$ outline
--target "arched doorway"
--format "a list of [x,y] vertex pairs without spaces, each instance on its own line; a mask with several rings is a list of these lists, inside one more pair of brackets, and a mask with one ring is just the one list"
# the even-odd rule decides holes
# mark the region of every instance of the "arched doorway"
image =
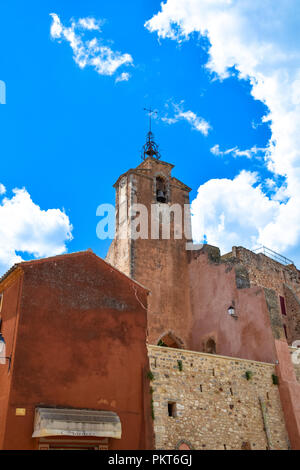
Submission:
[[210,338],[206,341],[205,346],[205,352],[211,354],[216,354],[216,343],[214,339],[212,338]]
[[192,450],[193,448],[189,441],[184,440],[180,440],[176,446],[175,450]]
[[163,334],[159,339],[157,343],[158,346],[170,347],[171,348],[183,349],[183,342],[171,332],[170,332]]

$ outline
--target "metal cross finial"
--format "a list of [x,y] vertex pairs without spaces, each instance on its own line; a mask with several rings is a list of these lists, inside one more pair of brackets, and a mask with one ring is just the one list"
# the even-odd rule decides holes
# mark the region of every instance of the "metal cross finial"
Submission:
[[157,111],[152,109],[151,110],[151,106],[148,110],[148,108],[144,108],[144,110],[146,110],[149,114],[149,130],[151,133],[151,120],[152,114],[156,113],[157,115]]

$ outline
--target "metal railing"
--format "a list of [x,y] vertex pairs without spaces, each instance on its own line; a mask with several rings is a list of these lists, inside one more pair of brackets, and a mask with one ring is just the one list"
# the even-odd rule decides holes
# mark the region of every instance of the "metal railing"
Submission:
[[294,262],[291,260],[283,256],[264,246],[260,246],[262,247],[256,248],[257,249],[253,250],[252,251],[257,254],[263,254],[268,257],[284,265],[294,265]]

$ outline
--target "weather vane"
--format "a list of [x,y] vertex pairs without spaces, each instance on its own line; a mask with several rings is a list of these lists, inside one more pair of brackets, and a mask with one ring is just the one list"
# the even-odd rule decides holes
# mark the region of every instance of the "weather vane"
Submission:
[[147,139],[142,151],[142,157],[144,160],[149,156],[157,158],[155,159],[160,159],[160,153],[157,145],[154,140],[154,136],[151,130],[151,122],[152,114],[157,114],[157,111],[150,108],[148,109],[149,108],[144,108],[144,110],[148,112],[149,116],[149,131],[147,134]]
[[152,109],[151,110],[151,106],[148,110],[148,108],[145,108],[143,109],[149,113],[149,132],[151,132],[151,120],[152,114],[157,114],[157,111]]

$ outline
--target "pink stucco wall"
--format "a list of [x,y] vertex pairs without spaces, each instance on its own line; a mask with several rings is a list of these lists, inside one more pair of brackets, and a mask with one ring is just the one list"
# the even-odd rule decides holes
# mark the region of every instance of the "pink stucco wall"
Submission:
[[[276,359],[276,352],[263,288],[257,287],[237,288],[235,269],[233,265],[221,263],[214,263],[209,260],[207,253],[203,251],[192,256],[189,265],[189,269],[191,292],[191,300],[194,324],[192,330],[192,350],[205,351],[205,343],[210,337],[215,340],[217,354],[274,363]],[[228,307],[234,305],[237,318],[231,317],[228,313]]]

